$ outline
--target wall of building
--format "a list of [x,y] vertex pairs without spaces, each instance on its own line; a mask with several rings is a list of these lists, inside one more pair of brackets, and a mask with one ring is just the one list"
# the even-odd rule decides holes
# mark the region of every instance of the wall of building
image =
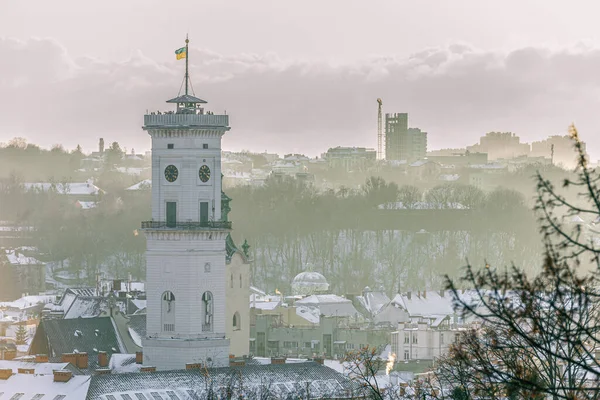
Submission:
[[[249,355],[250,321],[250,308],[249,301],[250,293],[249,289],[250,277],[250,272],[249,265],[244,263],[243,257],[237,253],[232,256],[231,262],[226,267],[226,272],[225,276],[228,281],[226,289],[226,334],[230,341],[230,354],[237,356]],[[234,326],[234,315],[238,313],[239,319],[236,317],[237,326]]]

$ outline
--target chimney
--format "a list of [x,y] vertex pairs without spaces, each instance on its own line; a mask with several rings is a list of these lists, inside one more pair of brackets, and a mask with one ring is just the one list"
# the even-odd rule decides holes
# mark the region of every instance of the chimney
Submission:
[[108,355],[106,351],[99,351],[98,354],[98,363],[99,367],[104,368],[108,367],[109,362]]
[[9,369],[0,369],[0,380],[5,380],[9,379],[12,375],[13,374],[12,369],[8,368]]
[[229,354],[229,359],[234,359],[235,357],[235,355],[233,354]]
[[64,362],[74,364],[72,365],[77,366],[77,354],[71,353],[63,353],[61,357],[61,362]]
[[72,373],[71,371],[61,370],[54,370],[53,372],[54,378],[54,382],[68,382],[72,377]]
[[31,368],[18,368],[18,373],[21,374],[35,374],[35,369]]
[[99,143],[99,153],[101,153],[101,155],[104,151],[104,139],[102,138],[100,138]]
[[143,353],[142,351],[138,351],[137,353],[136,351],[136,364],[143,364]]
[[100,368],[95,370],[96,375],[104,375],[111,374],[111,369],[109,368]]
[[444,298],[445,296],[445,290],[443,289],[441,290],[440,291],[440,297]]
[[313,361],[319,364],[324,365],[324,358],[322,357],[313,357]]
[[152,366],[143,366],[142,368],[141,366],[140,372],[154,372],[156,371],[156,367]]
[[44,354],[39,354],[35,355],[35,362],[38,363],[48,363],[49,361],[48,355]]
[[426,298],[426,293],[427,295],[426,290],[424,290],[422,294],[423,298],[427,299]]
[[200,363],[187,363],[186,366],[186,370],[201,369],[203,368],[203,365]]
[[411,291],[408,291],[407,294],[407,299],[410,300],[411,300]]
[[81,369],[87,369],[88,367],[88,354],[84,352],[85,353],[77,353],[76,356],[76,366]]
[[286,362],[286,358],[284,357],[271,357],[271,364],[276,365],[285,364]]
[[4,352],[4,360],[11,360],[15,359],[17,354],[16,350],[10,349],[6,349]]

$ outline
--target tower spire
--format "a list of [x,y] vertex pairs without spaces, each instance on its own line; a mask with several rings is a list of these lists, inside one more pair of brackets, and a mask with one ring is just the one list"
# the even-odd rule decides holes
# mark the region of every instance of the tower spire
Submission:
[[189,53],[188,49],[189,39],[187,33],[186,35],[186,41],[185,39],[186,47],[185,68],[185,95],[188,95],[188,84],[189,78],[188,67]]

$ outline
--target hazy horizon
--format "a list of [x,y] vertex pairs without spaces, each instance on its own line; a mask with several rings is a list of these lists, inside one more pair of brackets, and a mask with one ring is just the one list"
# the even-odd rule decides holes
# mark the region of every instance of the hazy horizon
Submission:
[[190,69],[196,95],[208,101],[208,109],[218,113],[228,110],[232,129],[224,138],[223,149],[318,155],[335,146],[376,147],[377,97],[382,97],[385,113],[409,112],[411,125],[428,132],[428,149],[470,146],[488,131],[512,131],[527,143],[557,134],[566,134],[569,123],[576,122],[593,160],[600,158],[600,141],[597,136],[600,83],[596,76],[600,66],[600,43],[589,7],[534,1],[483,6],[472,0],[457,1],[452,3],[381,1],[369,6],[358,2],[331,1],[324,4],[314,1],[283,5],[270,1],[215,3],[186,1],[171,9],[158,2],[132,1],[115,8],[116,1],[90,6],[67,0],[56,6],[38,2],[8,5],[0,21],[0,143],[19,135],[47,148],[58,142],[72,149],[79,143],[87,151],[95,150],[99,136],[141,153],[150,147],[150,138],[140,129],[145,110],[169,110],[164,101],[177,95],[183,77],[184,61],[175,61],[174,50],[182,46],[187,32],[191,39]]

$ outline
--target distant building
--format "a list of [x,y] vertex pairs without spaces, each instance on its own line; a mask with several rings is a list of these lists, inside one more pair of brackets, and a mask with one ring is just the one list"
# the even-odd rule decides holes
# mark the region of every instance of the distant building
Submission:
[[[565,168],[570,169],[575,167],[577,162],[577,155],[574,148],[574,142],[569,136],[553,135],[544,140],[531,143],[531,152],[530,156],[535,157],[542,157],[550,159],[554,165],[561,165]],[[586,151],[586,144],[583,142],[583,150]]]
[[529,154],[530,150],[529,144],[520,142],[520,138],[513,133],[509,132],[489,132],[480,138],[480,143],[467,147],[467,150],[472,153],[488,153],[488,160],[505,159],[510,159]]
[[341,147],[329,148],[327,152],[321,156],[327,161],[329,168],[341,168],[348,171],[355,170],[364,170],[376,161],[376,150],[367,148],[357,147]]
[[45,263],[34,258],[26,255],[19,249],[4,251],[4,255],[0,254],[0,301],[10,301],[15,300],[27,294],[36,295],[46,290],[45,289],[46,268]]
[[385,121],[386,160],[401,160],[414,161],[425,157],[427,150],[427,133],[422,131],[418,128],[408,128],[408,113],[395,113],[393,114],[386,114]]
[[488,157],[487,153],[474,153],[467,151],[463,151],[462,153],[444,154],[440,154],[437,152],[429,152],[427,155],[427,159],[438,163],[442,165],[464,166],[474,164],[486,164],[488,161]]

